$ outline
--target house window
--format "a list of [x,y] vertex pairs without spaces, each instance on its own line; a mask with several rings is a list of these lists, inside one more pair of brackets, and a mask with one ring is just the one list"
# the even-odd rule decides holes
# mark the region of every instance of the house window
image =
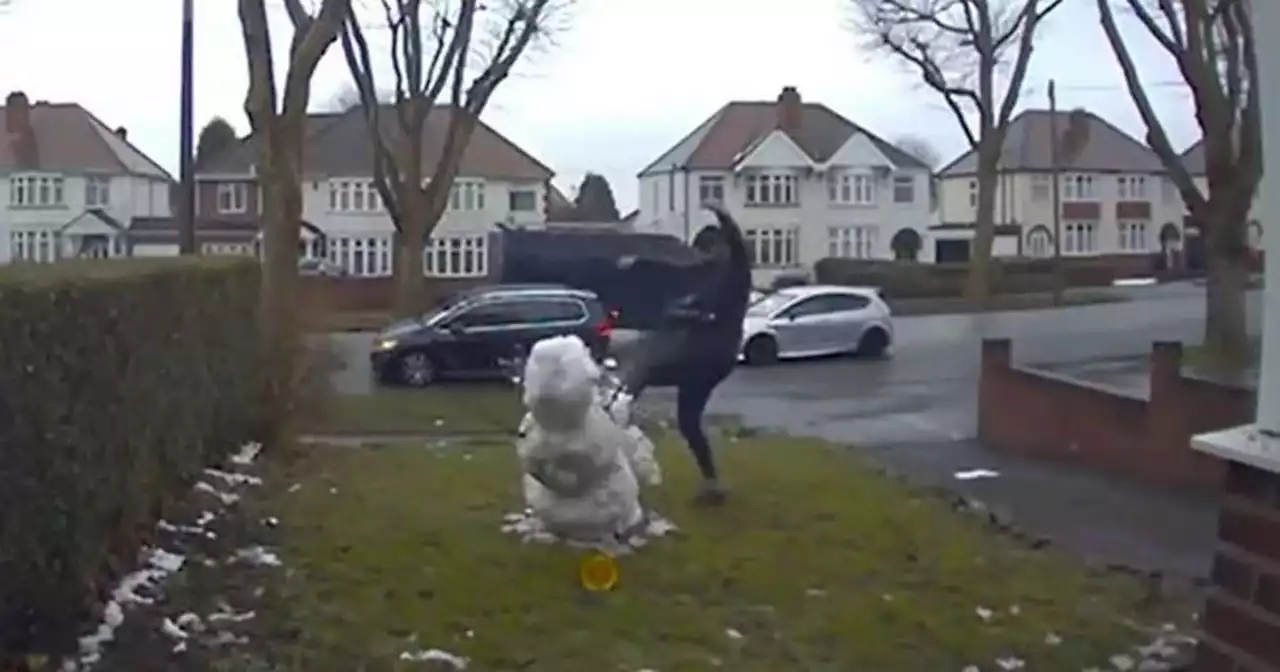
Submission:
[[1148,232],[1148,221],[1119,221],[1118,226],[1118,247],[1123,252],[1139,252],[1144,253],[1149,251]]
[[970,180],[968,184],[968,199],[970,207],[976,207],[978,199],[978,182],[975,180]]
[[796,176],[787,174],[753,174],[746,177],[746,204],[753,206],[793,206],[798,204],[798,181]]
[[433,277],[485,277],[488,273],[487,235],[475,235],[473,236],[450,236],[432,237],[424,249],[424,274]]
[[1063,224],[1063,239],[1062,254],[1067,255],[1087,255],[1097,253],[1097,222],[1076,222],[1068,222]]
[[57,176],[19,175],[10,178],[10,194],[9,199],[10,207],[21,208],[60,207],[65,205],[64,184],[64,178]]
[[371,212],[380,212],[382,208],[381,198],[375,183],[370,180],[331,180],[329,184],[329,211],[334,212],[346,212],[350,213]]
[[874,258],[878,237],[878,227],[872,226],[849,226],[845,227],[832,227],[828,229],[829,244],[828,251],[828,256],[842,258],[869,259]]
[[15,231],[11,233],[11,256],[14,261],[21,261],[43,263],[49,263],[57,260],[59,238],[53,231]]
[[1052,194],[1052,180],[1050,176],[1044,175],[1032,175],[1031,180],[1031,197],[1033,201],[1041,202],[1050,201]]
[[480,211],[485,209],[485,184],[479,181],[467,180],[465,181],[455,181],[451,187],[449,209],[457,211]]
[[1063,185],[1062,198],[1066,201],[1078,201],[1095,200],[1096,196],[1094,186],[1093,176],[1088,175],[1076,175],[1067,175],[1063,177]]
[[893,177],[893,199],[895,203],[904,204],[913,203],[915,199],[915,177],[907,174]]
[[848,205],[873,205],[876,200],[875,180],[873,176],[868,174],[833,173],[828,176],[828,198],[833,203]]
[[1146,181],[1144,176],[1119,176],[1117,179],[1117,195],[1120,200],[1146,200]]
[[700,203],[712,202],[723,203],[724,199],[724,178],[717,176],[703,176],[699,178],[699,195]]
[[537,210],[537,193],[533,190],[514,190],[509,192],[509,210],[515,212],[531,212]]
[[360,237],[349,236],[328,238],[329,260],[346,271],[348,275],[359,277],[385,277],[391,275],[391,236],[366,236]]
[[793,267],[798,265],[799,228],[753,228],[744,230],[744,239],[753,265],[759,267]]
[[110,202],[110,178],[104,177],[95,177],[91,176],[86,178],[85,205],[89,208],[98,208],[108,206]]
[[217,212],[226,214],[241,213],[247,212],[247,185],[243,183],[222,183],[217,185],[216,197],[217,201]]
[[1043,227],[1036,227],[1029,232],[1027,236],[1026,247],[1026,252],[1028,256],[1035,258],[1045,258],[1053,255],[1053,246],[1051,236],[1048,230]]

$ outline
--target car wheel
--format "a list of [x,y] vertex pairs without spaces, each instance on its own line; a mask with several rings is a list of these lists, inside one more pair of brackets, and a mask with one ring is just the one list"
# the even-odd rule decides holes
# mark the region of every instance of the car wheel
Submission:
[[770,336],[754,336],[747,344],[744,350],[745,361],[748,365],[757,366],[775,363],[778,357],[778,342]]
[[397,368],[399,375],[399,379],[403,384],[413,387],[425,387],[437,382],[438,372],[436,365],[426,353],[419,351],[413,351],[402,355],[397,361]]
[[867,331],[861,336],[856,351],[859,356],[878,358],[884,356],[889,344],[888,334],[885,331],[877,327],[873,327]]

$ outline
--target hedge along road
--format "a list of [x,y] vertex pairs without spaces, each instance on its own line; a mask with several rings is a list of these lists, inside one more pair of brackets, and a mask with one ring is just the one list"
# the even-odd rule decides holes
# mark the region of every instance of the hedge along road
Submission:
[[[1110,290],[1125,295],[1130,301],[1043,310],[897,318],[897,339],[891,359],[873,361],[845,358],[787,363],[761,368],[741,367],[716,391],[710,413],[739,415],[747,426],[870,446],[963,440],[976,434],[976,393],[981,339],[985,337],[1012,337],[1017,361],[1054,363],[1058,372],[1070,375],[1072,362],[1083,364],[1106,358],[1145,355],[1154,339],[1172,339],[1198,343],[1203,325],[1203,289],[1186,282],[1167,285]],[[373,337],[370,333],[328,334],[343,368],[332,376],[336,389],[345,393],[364,393],[373,389],[367,356]],[[674,396],[663,390],[653,390],[648,403],[669,408]],[[1251,329],[1257,330],[1258,291],[1249,296]],[[1115,381],[1130,386],[1133,380]]]

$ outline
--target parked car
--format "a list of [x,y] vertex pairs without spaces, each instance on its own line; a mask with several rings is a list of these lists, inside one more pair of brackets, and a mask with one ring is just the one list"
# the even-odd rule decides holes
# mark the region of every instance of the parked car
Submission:
[[876,357],[882,356],[892,344],[893,330],[891,311],[875,288],[815,285],[786,288],[773,292],[751,305],[745,317],[742,359],[749,365],[769,364],[779,359],[799,358],[850,353]]
[[613,322],[594,293],[555,285],[495,285],[459,293],[427,315],[391,324],[377,335],[369,360],[379,383],[391,385],[428,386],[445,379],[468,378],[508,377],[522,368],[523,357],[538,339],[559,335],[576,335],[582,338],[599,359],[606,355]]

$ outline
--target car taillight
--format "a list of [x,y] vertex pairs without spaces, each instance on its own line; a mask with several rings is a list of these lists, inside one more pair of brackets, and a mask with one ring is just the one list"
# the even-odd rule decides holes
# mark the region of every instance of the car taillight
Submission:
[[614,310],[609,312],[596,327],[597,334],[605,338],[610,337],[617,324],[618,316],[618,311]]

